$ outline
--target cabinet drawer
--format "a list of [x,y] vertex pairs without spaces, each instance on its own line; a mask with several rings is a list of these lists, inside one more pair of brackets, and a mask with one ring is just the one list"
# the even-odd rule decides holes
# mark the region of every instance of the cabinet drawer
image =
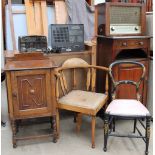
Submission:
[[127,40],[123,39],[125,40],[116,40],[115,43],[115,47],[118,49],[128,49],[143,48],[147,48],[148,46],[147,40],[143,39],[135,39]]

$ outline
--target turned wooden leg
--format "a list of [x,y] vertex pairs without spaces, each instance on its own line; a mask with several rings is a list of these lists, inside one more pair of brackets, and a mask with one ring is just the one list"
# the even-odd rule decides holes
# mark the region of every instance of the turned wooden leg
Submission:
[[92,148],[95,148],[95,129],[96,117],[94,116],[92,116]]
[[56,124],[56,116],[53,116],[52,122],[53,126],[53,142],[56,143],[57,141],[57,137]]
[[16,124],[15,120],[12,120],[11,123],[13,135],[12,138],[13,148],[16,148],[17,147],[16,140],[16,133],[17,131]]
[[57,108],[56,117],[56,125],[57,137],[59,140],[60,134],[60,125],[59,112]]
[[76,119],[77,123],[76,121],[76,129],[77,135],[80,131],[82,120],[82,114],[80,113],[78,113]]
[[53,120],[52,122],[53,117],[48,118],[50,119],[51,129],[53,129],[53,123],[52,125]]

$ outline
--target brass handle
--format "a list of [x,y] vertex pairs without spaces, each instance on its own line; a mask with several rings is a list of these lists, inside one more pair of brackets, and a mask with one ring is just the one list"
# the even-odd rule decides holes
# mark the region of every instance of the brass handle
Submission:
[[31,89],[30,92],[32,94],[34,94],[35,90],[33,89]]
[[17,97],[17,93],[13,92],[12,95],[13,97]]
[[144,43],[143,42],[139,42],[139,45],[144,45]]
[[128,43],[124,42],[123,41],[122,46],[127,46],[127,44]]

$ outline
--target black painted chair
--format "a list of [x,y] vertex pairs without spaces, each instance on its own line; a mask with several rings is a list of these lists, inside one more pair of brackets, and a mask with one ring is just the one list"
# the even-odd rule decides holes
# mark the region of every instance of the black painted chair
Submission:
[[[151,117],[149,112],[145,106],[140,102],[141,95],[139,93],[139,88],[142,81],[143,79],[144,81],[145,71],[145,66],[142,64],[138,62],[132,61],[114,61],[109,67],[109,71],[110,77],[112,81],[113,85],[112,96],[112,101],[108,106],[105,112],[104,123],[104,150],[106,153],[107,149],[107,141],[109,136],[123,137],[136,138],[142,138],[146,144],[145,154],[147,155],[148,154],[148,150],[150,133],[150,121]],[[131,64],[138,65],[142,70],[142,74],[138,81],[127,80],[115,81],[113,71],[114,71],[114,67],[117,67],[117,65],[121,65],[122,64]],[[117,120],[118,119],[126,119],[124,120],[133,119],[134,121],[134,125],[133,134],[128,135],[118,134],[115,133],[115,120]],[[136,87],[136,93],[137,99],[116,99],[117,92],[116,90],[118,86],[122,85],[123,84],[128,84],[132,85]],[[137,120],[139,121],[142,126],[145,130],[145,135],[142,135],[141,131],[137,128]],[[146,120],[146,124],[145,126],[142,120]],[[136,130],[138,134],[136,136]]]

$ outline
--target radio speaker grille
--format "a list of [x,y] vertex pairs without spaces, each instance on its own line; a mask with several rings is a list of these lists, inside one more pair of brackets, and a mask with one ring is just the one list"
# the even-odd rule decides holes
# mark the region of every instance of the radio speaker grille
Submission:
[[141,9],[142,8],[138,7],[133,6],[135,7],[115,6],[111,6],[110,9],[110,23],[113,24],[133,24],[140,25],[140,19]]

